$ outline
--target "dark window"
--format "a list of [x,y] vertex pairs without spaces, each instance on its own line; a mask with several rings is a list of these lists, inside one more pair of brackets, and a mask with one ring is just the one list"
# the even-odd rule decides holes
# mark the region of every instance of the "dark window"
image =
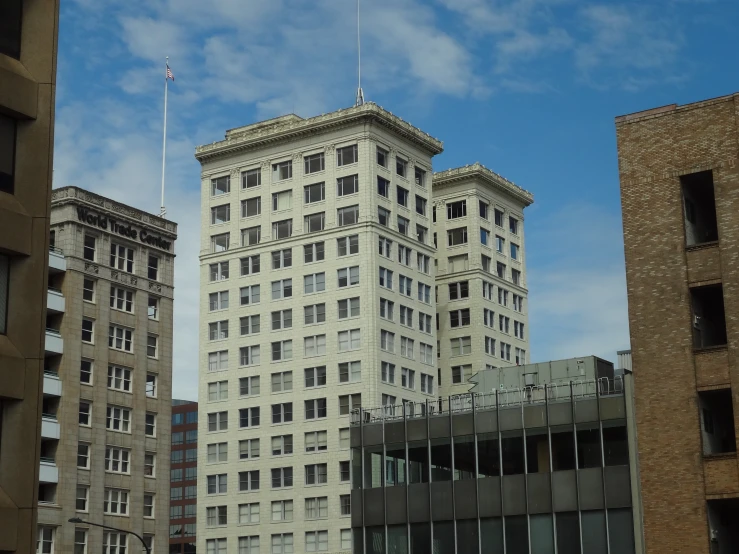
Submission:
[[[699,392],[699,401],[701,409],[701,430],[703,446],[703,455],[709,455],[736,452],[735,432],[731,390],[727,389]],[[609,428],[609,438],[615,435],[614,440],[620,439],[615,433],[622,428]],[[623,430],[623,440],[625,440],[625,427]],[[606,439],[605,428],[604,430],[604,442]]]
[[558,512],[556,518],[557,540],[557,550],[558,554],[580,554],[580,535],[579,518],[577,512]]
[[0,255],[0,334],[6,334],[7,310],[7,306],[9,283],[9,257]]
[[496,477],[500,475],[499,443],[498,444],[497,434],[492,433],[478,435],[478,469],[480,478],[489,477]]
[[713,175],[711,170],[683,176],[680,179],[682,187],[684,208],[684,220],[687,246],[695,245],[718,240],[718,234]]
[[[16,132],[16,121],[6,116],[0,114],[0,192],[14,194],[14,170],[15,154]],[[0,7],[0,51],[2,51],[2,45],[4,41],[4,37],[3,28],[6,24],[3,18],[3,12],[6,8]],[[4,2],[0,5],[18,3],[13,0],[9,2]]]
[[725,316],[722,284],[708,286],[696,287],[690,289],[692,301],[692,322],[694,342],[694,348],[698,349],[716,346],[722,346],[727,344],[726,322]]
[[509,431],[503,433],[501,442],[503,469],[503,475],[515,475],[524,473],[524,458],[523,437],[521,431]]
[[506,547],[506,554],[528,554],[529,550],[528,539],[528,531],[527,518],[524,514],[519,516],[506,516],[505,521]]
[[575,468],[575,452],[573,430],[571,426],[564,425],[562,426],[551,426],[551,434],[552,466],[553,471],[560,471],[571,470]]
[[601,456],[600,431],[597,423],[585,423],[577,425],[577,442],[578,464],[578,469],[597,467],[601,467]]
[[[432,552],[431,541],[431,531],[429,523],[412,523],[410,526],[410,541],[411,545],[410,554],[427,554]],[[501,536],[501,546],[499,550],[493,550],[490,552],[502,552],[502,533]],[[362,552],[360,551],[355,548],[355,552]],[[373,543],[368,543],[368,545]]]
[[431,439],[431,473],[433,481],[446,481],[452,479],[451,449],[450,440],[447,436],[446,438]]
[[405,484],[405,447],[403,443],[391,444],[386,445],[386,486],[393,486]]
[[582,521],[582,551],[591,554],[607,554],[608,550],[607,546],[605,514],[603,510],[592,510],[590,511],[583,511],[581,515]]
[[409,483],[429,483],[428,449],[425,441],[408,442],[408,461]]
[[20,58],[22,12],[23,0],[3,0],[0,4],[0,53],[4,54],[16,59]]
[[475,479],[475,457],[474,436],[460,436],[454,437],[454,457],[455,465],[454,480],[469,479]]
[[527,473],[544,473],[549,472],[549,448],[547,430],[546,428],[537,428],[535,429],[527,429],[526,434],[526,446],[527,468]]

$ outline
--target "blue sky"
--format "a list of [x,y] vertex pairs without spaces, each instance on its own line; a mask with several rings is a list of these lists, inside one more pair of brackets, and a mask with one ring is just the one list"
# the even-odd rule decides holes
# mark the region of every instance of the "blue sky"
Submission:
[[[478,161],[534,193],[536,203],[526,211],[526,241],[530,296],[530,336],[533,362],[594,353],[614,360],[616,350],[629,347],[614,116],[673,103],[681,104],[739,91],[739,2],[716,0],[362,0],[363,87],[366,97],[444,141],[445,152],[433,160],[436,171]],[[167,54],[177,81],[170,86],[167,158],[167,216],[181,224],[177,243],[174,378],[174,397],[197,399],[197,353],[199,166],[193,156],[194,146],[223,138],[224,130],[289,112],[308,117],[352,105],[356,86],[354,0],[65,0],[60,19],[54,186],[77,185],[156,213],[159,205],[164,58]]]

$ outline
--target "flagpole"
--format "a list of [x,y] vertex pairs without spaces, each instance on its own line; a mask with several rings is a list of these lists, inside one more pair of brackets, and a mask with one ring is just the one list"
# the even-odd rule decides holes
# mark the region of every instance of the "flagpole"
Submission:
[[161,197],[160,216],[163,217],[166,215],[166,209],[164,205],[165,175],[166,151],[166,140],[167,118],[167,104],[168,82],[167,72],[168,66],[168,55],[165,62],[165,80],[164,103],[164,115],[163,138],[162,168],[161,189]]

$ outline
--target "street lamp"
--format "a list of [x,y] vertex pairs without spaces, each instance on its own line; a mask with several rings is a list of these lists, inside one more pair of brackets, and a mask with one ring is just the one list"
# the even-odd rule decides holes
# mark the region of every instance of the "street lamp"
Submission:
[[139,539],[144,546],[147,554],[151,554],[151,550],[145,541],[143,537],[138,534],[134,532],[110,526],[95,523],[83,520],[77,517],[69,518],[68,522],[78,524],[84,524],[99,527],[124,533],[133,535]]

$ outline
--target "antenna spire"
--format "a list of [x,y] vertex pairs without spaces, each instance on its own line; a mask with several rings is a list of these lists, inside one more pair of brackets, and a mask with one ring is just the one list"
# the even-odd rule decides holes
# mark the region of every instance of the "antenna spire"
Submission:
[[358,87],[356,95],[355,103],[355,107],[363,105],[365,101],[364,98],[364,94],[361,85],[361,54],[360,31],[360,0],[357,0],[357,34],[358,56]]

